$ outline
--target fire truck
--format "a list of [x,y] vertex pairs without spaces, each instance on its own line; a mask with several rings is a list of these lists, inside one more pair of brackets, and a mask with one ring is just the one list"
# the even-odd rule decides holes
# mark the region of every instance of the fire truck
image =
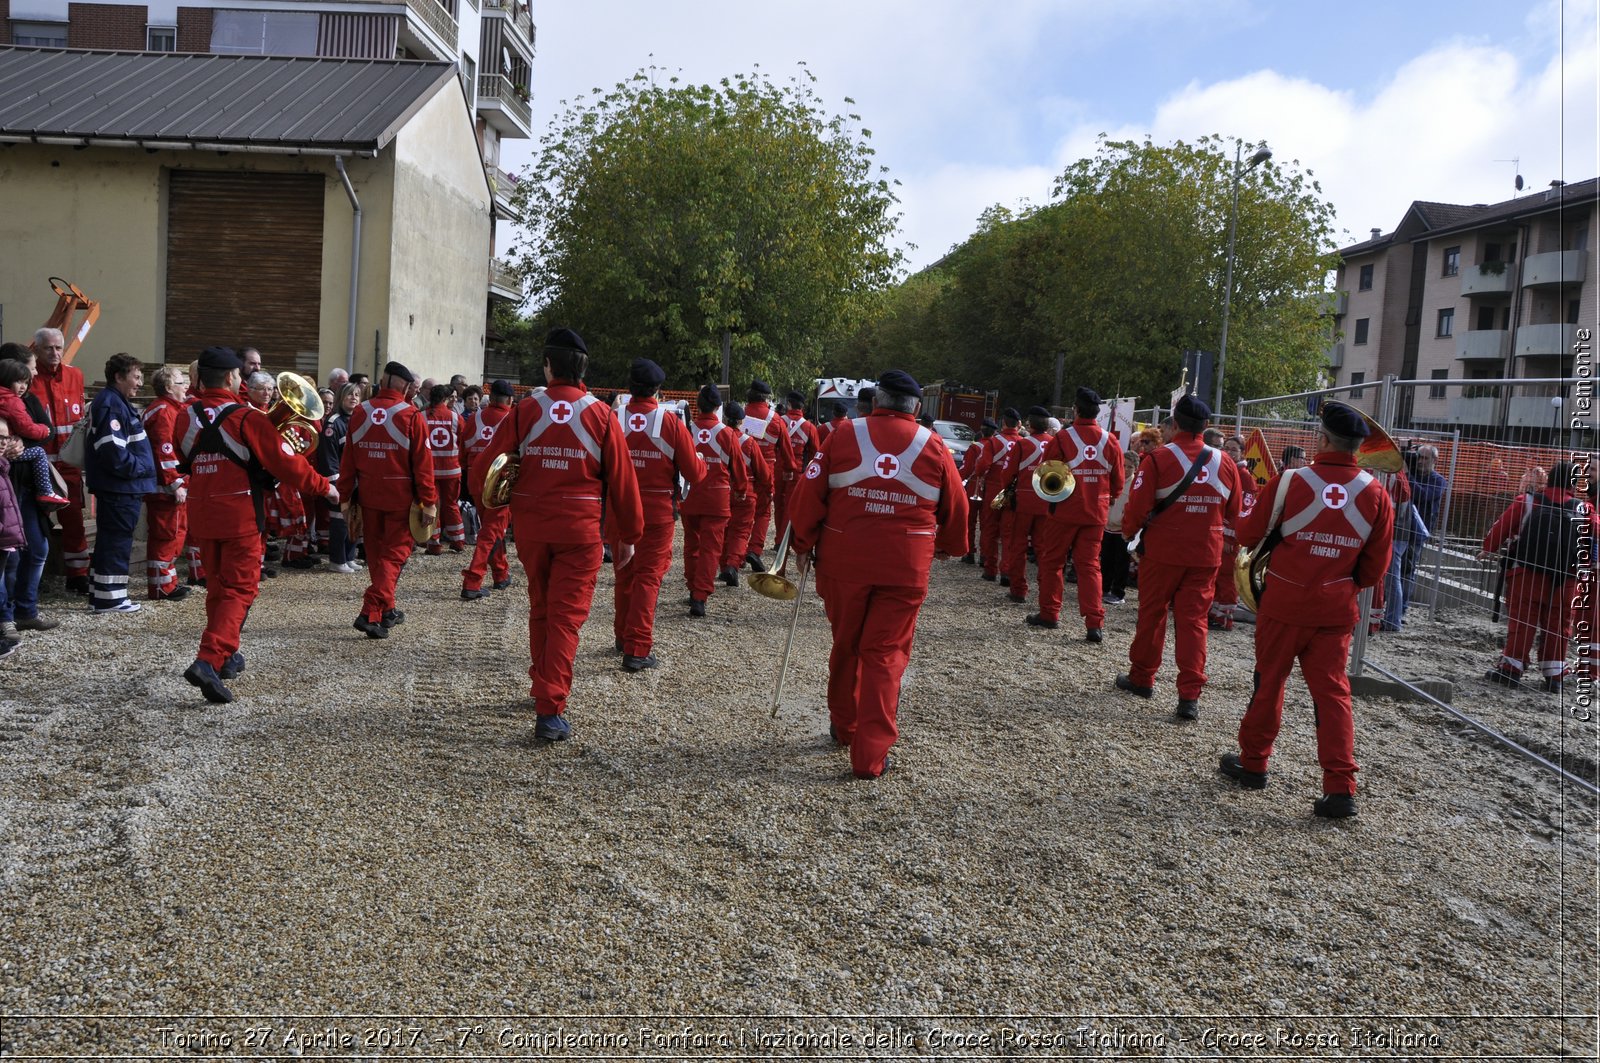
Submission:
[[967,387],[953,381],[939,380],[923,387],[922,410],[938,420],[955,421],[966,425],[977,432],[985,418],[998,418],[999,390],[983,390]]

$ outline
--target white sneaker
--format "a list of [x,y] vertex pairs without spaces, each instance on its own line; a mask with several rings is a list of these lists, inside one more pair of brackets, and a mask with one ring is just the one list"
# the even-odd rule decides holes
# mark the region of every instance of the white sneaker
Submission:
[[354,574],[357,570],[351,563],[337,563],[328,566],[326,571],[335,573],[348,574]]
[[115,605],[108,607],[90,607],[92,612],[99,614],[115,612],[122,613],[139,612],[142,608],[139,602],[124,598]]

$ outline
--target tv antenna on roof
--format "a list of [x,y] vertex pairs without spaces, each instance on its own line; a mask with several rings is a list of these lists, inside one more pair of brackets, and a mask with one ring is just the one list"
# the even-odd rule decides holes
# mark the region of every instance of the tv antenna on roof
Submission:
[[1524,180],[1520,172],[1520,157],[1513,157],[1515,158],[1492,160],[1498,162],[1510,162],[1513,166],[1515,175],[1514,184],[1515,192],[1519,194],[1524,190]]

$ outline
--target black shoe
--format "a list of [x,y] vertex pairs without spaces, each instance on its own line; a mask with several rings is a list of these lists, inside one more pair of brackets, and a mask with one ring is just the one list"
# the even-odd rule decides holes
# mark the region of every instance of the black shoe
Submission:
[[1135,685],[1127,674],[1118,674],[1114,681],[1114,686],[1119,689],[1147,699],[1153,697],[1154,691],[1153,687]]
[[1025,604],[1028,600],[1026,595],[1008,594],[1007,597],[1009,601],[1019,604]]
[[1088,643],[1095,644],[1103,643],[1104,639],[1102,629],[1098,628],[1089,628],[1086,631],[1084,640]]
[[1025,623],[1030,626],[1039,627],[1051,630],[1058,628],[1060,621],[1044,619],[1041,614],[1029,614],[1025,619]]
[[706,604],[704,600],[696,599],[690,599],[689,615],[692,617],[702,617],[706,616]]
[[829,729],[829,736],[831,741],[836,745],[843,748],[849,748],[849,743],[840,739],[835,726],[830,722]]
[[1011,582],[1010,577],[1003,574],[999,576],[998,581],[999,585],[1003,587],[1009,587]]
[[737,587],[739,583],[739,576],[737,570],[729,568],[721,570],[720,577],[725,584],[730,587]]
[[381,622],[382,626],[387,629],[395,627],[404,623],[406,618],[403,611],[396,609],[391,609],[385,611]]
[[613,559],[611,549],[609,545],[603,545],[603,552],[602,563],[612,563]]
[[66,578],[64,586],[65,592],[86,595],[90,594],[90,582],[87,576],[82,577],[70,577]]
[[1246,770],[1242,765],[1240,755],[1236,753],[1229,753],[1221,756],[1219,763],[1219,771],[1245,788],[1260,790],[1266,787],[1269,773]]
[[1180,698],[1176,706],[1175,717],[1184,720],[1197,720],[1199,714],[1198,701],[1194,699],[1184,699]]
[[1103,604],[1116,605],[1121,605],[1125,603],[1125,599],[1124,595],[1112,593],[1105,593],[1102,597]]
[[315,557],[308,556],[282,562],[284,567],[305,570],[316,568],[322,563],[320,559]]
[[370,639],[386,639],[389,635],[389,630],[381,623],[368,620],[365,615],[360,615],[353,623],[354,628],[364,633]]
[[181,601],[192,593],[192,588],[182,585],[175,585],[171,590],[158,592],[150,597],[151,601]]
[[1559,695],[1563,692],[1563,678],[1558,676],[1550,676],[1544,678],[1543,688],[1545,692],[1552,693]]
[[491,587],[495,590],[504,590],[509,588],[512,584],[512,579],[508,577],[507,579],[493,582]]
[[196,659],[182,675],[192,685],[200,688],[206,701],[217,704],[225,704],[234,701],[232,692],[224,685],[216,670],[210,664]]
[[1357,807],[1353,795],[1343,794],[1326,794],[1314,801],[1314,815],[1321,818],[1340,819],[1357,816]]
[[476,589],[471,589],[463,588],[460,593],[461,600],[472,601],[490,597],[490,591],[481,587]]
[[755,553],[748,553],[745,559],[752,571],[759,573],[763,573],[767,571],[767,567],[759,555]]
[[268,579],[276,579],[280,571],[277,568],[269,567],[263,567],[261,571],[261,577]]
[[1520,673],[1513,672],[1500,666],[1496,666],[1485,673],[1485,678],[1488,682],[1509,687],[1517,688],[1521,686],[1521,680]]
[[219,671],[220,678],[227,680],[235,678],[246,669],[246,661],[242,652],[235,652]]
[[614,646],[615,652],[621,653],[624,652],[624,644],[622,638],[616,638],[614,641]]
[[264,555],[264,559],[269,562],[276,562],[281,558],[282,548],[278,543],[272,543],[265,548]]
[[997,580],[997,576],[984,571],[982,574],[982,580],[993,582]]
[[4,658],[19,649],[22,644],[22,640],[17,638],[0,637],[0,658]]
[[886,755],[884,761],[884,765],[879,774],[875,776],[869,775],[854,774],[854,778],[864,781],[874,781],[882,778],[890,772],[891,766],[891,758]]
[[623,659],[622,666],[625,671],[635,672],[658,667],[660,662],[652,653],[641,656],[625,655]]
[[567,740],[570,736],[570,727],[562,714],[539,715],[535,730],[535,738],[543,741],[556,742]]
[[976,558],[974,553],[969,552],[961,558],[961,562],[965,564],[972,565],[976,564]]

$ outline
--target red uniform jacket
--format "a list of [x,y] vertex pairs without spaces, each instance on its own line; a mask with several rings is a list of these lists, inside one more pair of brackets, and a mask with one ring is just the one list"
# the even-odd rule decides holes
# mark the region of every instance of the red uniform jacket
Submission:
[[350,416],[346,445],[341,468],[341,492],[356,499],[363,507],[379,511],[399,512],[408,510],[414,502],[423,506],[437,505],[438,497],[426,426],[421,413],[405,400],[400,390],[382,388],[370,399],[358,405]]
[[785,426],[788,432],[791,449],[796,465],[791,471],[791,476],[797,475],[800,468],[807,464],[820,448],[821,440],[817,426],[805,418],[803,411],[791,410],[785,414]]
[[877,585],[926,586],[935,551],[953,555],[967,553],[967,501],[956,466],[943,439],[931,430],[918,425],[912,415],[878,408],[868,417],[852,421],[852,429],[834,433],[806,469],[792,499],[793,549],[802,553],[816,547],[819,569],[832,578]]
[[674,518],[673,500],[679,496],[679,476],[688,481],[691,492],[706,479],[706,465],[697,452],[695,441],[682,419],[660,405],[655,398],[635,398],[617,412],[624,431],[624,438],[639,485],[645,525],[671,524]]
[[54,428],[54,437],[42,444],[48,454],[55,455],[71,434],[72,429],[85,412],[83,371],[62,362],[53,373],[45,370],[41,364],[29,388],[47,409]]
[[[246,471],[221,452],[195,451],[201,427],[191,404],[184,409],[176,425],[181,431],[180,449],[191,465],[189,519],[190,530],[197,538],[216,539],[253,538],[257,536],[256,512]],[[320,495],[328,491],[329,483],[287,445],[264,413],[244,405],[226,416],[221,426],[222,443],[241,460],[248,462],[252,453],[273,477],[301,492]],[[196,401],[208,411],[239,402],[237,394],[224,388],[204,388]]]
[[998,468],[998,491],[1010,487],[1014,488],[1014,511],[1024,515],[1043,515],[1049,513],[1050,505],[1038,496],[1032,485],[1033,471],[1041,461],[1052,439],[1049,434],[1022,437],[1007,451]]
[[729,515],[730,511],[730,491],[742,497],[751,491],[750,473],[745,462],[734,460],[736,454],[742,453],[739,433],[723,424],[715,412],[695,418],[693,432],[695,450],[707,469],[702,482],[685,497],[682,507],[683,513],[699,516]]
[[1076,483],[1073,495],[1055,507],[1054,518],[1073,525],[1106,525],[1112,501],[1121,494],[1126,477],[1123,453],[1115,435],[1106,432],[1095,418],[1079,418],[1055,436],[1043,457],[1044,461],[1063,461],[1071,467]]
[[1379,478],[1357,467],[1354,454],[1322,451],[1308,467],[1283,473],[1269,481],[1237,528],[1240,546],[1255,547],[1274,526],[1274,511],[1280,479],[1293,476],[1276,523],[1284,537],[1272,552],[1259,612],[1263,618],[1294,625],[1317,627],[1351,627],[1358,621],[1357,591],[1376,584],[1389,567],[1392,543],[1393,506]]
[[819,440],[818,449],[820,450],[821,443],[825,442],[837,430],[849,424],[850,419],[846,417],[836,417],[820,427],[818,431]]
[[769,466],[778,474],[796,471],[800,466],[791,444],[789,436],[777,415],[773,413],[768,402],[760,401],[746,404],[745,417],[741,427],[744,434],[758,442]]
[[[1221,560],[1224,521],[1236,519],[1240,502],[1237,466],[1221,449],[1209,448],[1209,462],[1203,466],[1183,495],[1152,520],[1142,539],[1146,557],[1153,561],[1179,566],[1215,568]],[[1175,432],[1172,442],[1149,453],[1142,460],[1124,511],[1123,535],[1130,539],[1143,525],[1158,499],[1171,494],[1205,444],[1197,433]]]
[[[462,434],[464,475],[470,477],[470,471],[474,463],[479,463],[479,459],[492,440],[497,426],[511,411],[511,406],[485,404],[465,420]],[[463,484],[470,484],[470,479],[464,479]]]
[[500,422],[488,447],[472,462],[473,497],[481,497],[483,479],[491,462],[501,454],[517,454],[520,464],[509,505],[519,534],[532,533],[538,541],[553,543],[600,543],[603,493],[608,533],[613,542],[636,544],[643,534],[643,514],[638,481],[618,422],[606,404],[590,395],[584,383],[557,379],[545,391],[525,398]]
[[[1491,527],[1483,542],[1483,551],[1494,554],[1520,533],[1524,520],[1535,503],[1532,497],[1525,493],[1517,496]],[[1562,506],[1579,495],[1567,489],[1546,487],[1539,494],[1547,503]],[[1587,517],[1594,534],[1600,534],[1600,524],[1597,520],[1594,509],[1590,506],[1587,510]]]
[[460,415],[456,414],[449,403],[445,402],[429,408],[424,416],[428,434],[428,443],[432,455],[435,480],[460,477],[462,473],[462,442],[465,430],[465,425]]
[[181,474],[176,446],[178,439],[177,427],[186,405],[164,395],[155,399],[145,410],[143,417],[146,433],[157,465],[157,479],[162,494],[147,496],[152,498],[169,497],[186,484],[186,478]]
[[53,435],[50,428],[34,421],[21,397],[9,387],[0,386],[0,420],[8,424],[11,434],[34,444],[44,445]]
[[753,437],[745,435],[740,438],[740,448],[744,458],[744,465],[750,477],[751,484],[757,493],[771,493],[774,481],[774,469],[767,459],[763,446]]
[[[976,479],[978,467],[986,449],[987,439],[980,439],[969,446],[963,455],[960,471],[964,482],[970,487]],[[969,488],[969,498],[971,492]]]
[[999,479],[994,473],[998,471],[1010,449],[1022,437],[1017,429],[1007,427],[983,442],[975,475],[979,482],[983,501],[986,506],[1000,488]]

